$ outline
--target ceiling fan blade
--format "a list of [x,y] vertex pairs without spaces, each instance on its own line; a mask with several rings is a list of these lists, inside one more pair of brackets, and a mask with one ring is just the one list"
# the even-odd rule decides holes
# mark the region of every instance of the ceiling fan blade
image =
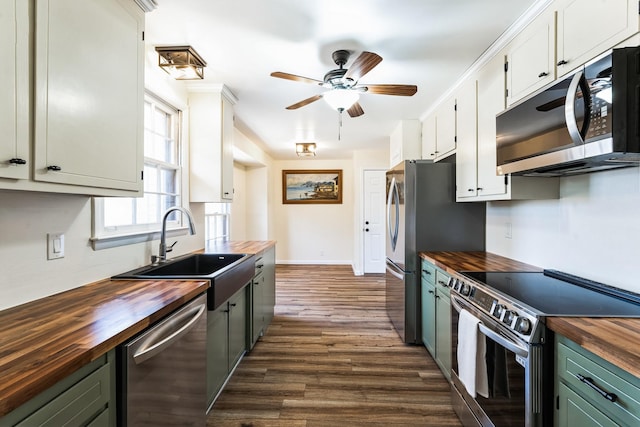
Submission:
[[299,102],[286,107],[286,109],[291,110],[297,109],[301,107],[305,106],[322,98],[322,95],[316,95],[309,98],[303,100]]
[[322,85],[324,82],[319,80],[314,79],[282,72],[274,72],[270,74],[272,75],[270,76],[289,80],[302,82],[307,83]]
[[370,71],[382,61],[382,57],[374,53],[370,52],[364,51],[358,57],[350,67],[343,77],[346,79],[351,79],[354,81],[358,81],[359,79]]
[[415,85],[384,84],[373,84],[362,86],[367,88],[366,92],[374,94],[392,95],[399,96],[410,96],[414,95],[417,91],[417,86]]
[[364,114],[364,112],[362,108],[358,102],[355,102],[347,111],[350,117],[358,117]]

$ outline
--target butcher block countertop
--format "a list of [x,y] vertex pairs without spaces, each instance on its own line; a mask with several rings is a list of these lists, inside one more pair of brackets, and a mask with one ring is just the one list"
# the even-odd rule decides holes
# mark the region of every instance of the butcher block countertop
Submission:
[[[640,319],[616,318],[551,317],[546,319],[546,325],[552,330],[579,344],[584,348],[635,376],[640,378]],[[422,252],[421,257],[433,263],[438,267],[450,273],[462,271],[541,271],[540,268],[489,253],[483,252]]]
[[[207,290],[209,280],[114,280],[106,279],[64,292],[0,311],[0,418],[74,372],[127,340]],[[250,242],[230,242],[220,246],[208,247],[205,252],[246,253],[255,254],[275,245],[275,241],[254,241]]]

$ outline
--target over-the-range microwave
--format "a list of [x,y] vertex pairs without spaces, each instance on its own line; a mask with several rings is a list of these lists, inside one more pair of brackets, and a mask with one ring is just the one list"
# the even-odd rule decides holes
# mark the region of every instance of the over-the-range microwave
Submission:
[[568,76],[558,80],[496,116],[497,170],[498,175],[555,176],[570,175],[620,167],[637,166],[640,162],[640,46],[613,50],[587,64]]

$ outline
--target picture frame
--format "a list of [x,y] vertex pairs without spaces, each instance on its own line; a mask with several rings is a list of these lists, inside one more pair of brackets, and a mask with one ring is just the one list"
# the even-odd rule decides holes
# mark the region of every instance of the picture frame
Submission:
[[341,169],[327,170],[282,170],[282,200],[283,204],[342,204],[343,185]]

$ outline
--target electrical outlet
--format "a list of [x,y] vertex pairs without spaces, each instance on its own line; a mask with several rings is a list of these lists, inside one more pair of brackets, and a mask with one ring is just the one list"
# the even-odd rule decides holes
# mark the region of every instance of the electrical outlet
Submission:
[[505,238],[510,239],[512,238],[512,224],[511,222],[507,222],[506,224],[505,233]]
[[50,260],[64,258],[64,250],[65,252],[64,243],[64,233],[47,233],[47,259]]

